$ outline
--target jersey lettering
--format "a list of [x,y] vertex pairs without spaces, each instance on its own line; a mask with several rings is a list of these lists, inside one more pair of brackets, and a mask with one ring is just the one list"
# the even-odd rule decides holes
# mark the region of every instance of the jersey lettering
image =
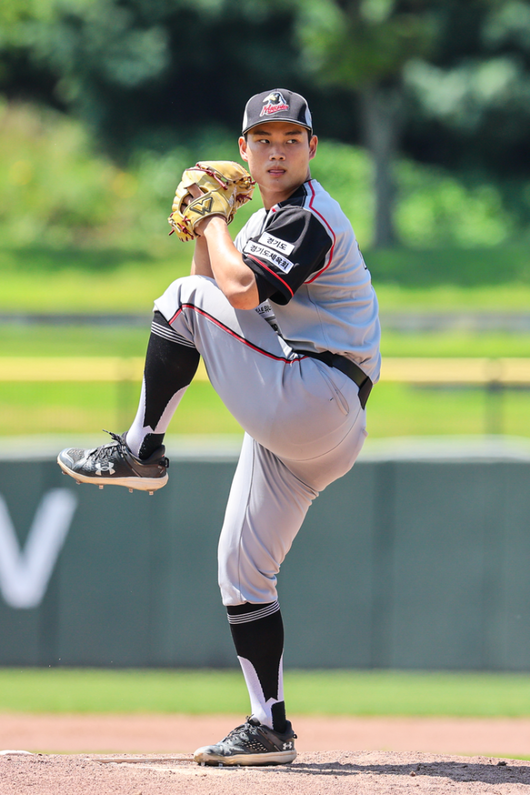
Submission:
[[266,320],[276,333],[280,334],[280,330],[273,310],[269,302],[266,301],[256,307],[255,311],[262,317]]
[[288,273],[294,267],[294,263],[274,250],[253,241],[248,241],[244,249],[244,253],[250,254],[258,258],[265,259],[285,273]]
[[275,249],[281,253],[287,256],[294,250],[294,244],[289,243],[274,236],[266,232],[259,237],[259,242],[265,245]]

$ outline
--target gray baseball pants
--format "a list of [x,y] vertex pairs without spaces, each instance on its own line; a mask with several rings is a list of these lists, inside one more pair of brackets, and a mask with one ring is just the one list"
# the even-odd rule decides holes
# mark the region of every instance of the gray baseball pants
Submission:
[[186,344],[194,346],[203,358],[210,381],[228,409],[244,429],[245,435],[227,506],[218,548],[219,584],[224,605],[271,603],[277,599],[276,576],[314,498],[329,484],[351,469],[366,438],[365,411],[361,408],[356,384],[340,371],[310,357],[299,357],[256,311],[234,309],[213,280],[202,276],[190,276],[174,281],[154,304]]

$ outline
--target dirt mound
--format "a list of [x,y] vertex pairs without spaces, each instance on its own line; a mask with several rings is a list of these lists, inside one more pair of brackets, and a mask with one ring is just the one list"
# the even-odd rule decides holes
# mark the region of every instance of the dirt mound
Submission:
[[256,768],[201,767],[195,764],[189,755],[155,756],[34,755],[13,753],[0,755],[0,790],[3,795],[24,795],[31,792],[40,795],[56,795],[61,792],[70,795],[109,795],[114,792],[132,795],[207,795],[246,795],[250,792],[284,795],[288,791],[296,795],[352,795],[385,795],[423,791],[437,794],[468,795],[489,792],[504,795],[521,793],[523,786],[530,785],[530,762],[474,757],[454,757],[406,752],[327,752],[301,753],[294,764],[280,767]]

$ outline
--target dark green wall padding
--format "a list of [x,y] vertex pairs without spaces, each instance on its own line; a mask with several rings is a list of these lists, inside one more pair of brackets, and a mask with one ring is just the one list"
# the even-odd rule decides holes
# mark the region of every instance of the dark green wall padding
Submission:
[[[433,669],[530,671],[530,463],[514,461],[464,461],[360,461],[346,477],[330,486],[314,503],[279,576],[279,593],[286,626],[286,663],[289,667]],[[52,461],[25,462],[0,460],[0,492],[11,519],[2,530],[1,556],[9,533],[15,528],[21,555],[41,497],[52,489],[71,489],[78,503],[67,537],[38,608],[13,608],[0,595],[0,665],[129,666],[225,667],[237,664],[217,587],[216,546],[235,461],[172,461],[168,486],[153,496],[115,487],[76,486]]]

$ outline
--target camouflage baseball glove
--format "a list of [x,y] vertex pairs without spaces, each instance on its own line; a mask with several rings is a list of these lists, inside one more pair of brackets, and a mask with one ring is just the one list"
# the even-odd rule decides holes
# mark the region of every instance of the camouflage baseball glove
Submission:
[[[223,215],[230,224],[238,208],[251,199],[255,183],[248,172],[238,163],[230,161],[199,161],[195,166],[184,171],[181,181],[177,188],[172,207],[172,212],[168,220],[172,228],[171,234],[175,231],[180,240],[187,241],[196,238],[195,227],[203,218],[213,215]],[[192,185],[197,185],[203,195],[194,199],[188,190]]]

